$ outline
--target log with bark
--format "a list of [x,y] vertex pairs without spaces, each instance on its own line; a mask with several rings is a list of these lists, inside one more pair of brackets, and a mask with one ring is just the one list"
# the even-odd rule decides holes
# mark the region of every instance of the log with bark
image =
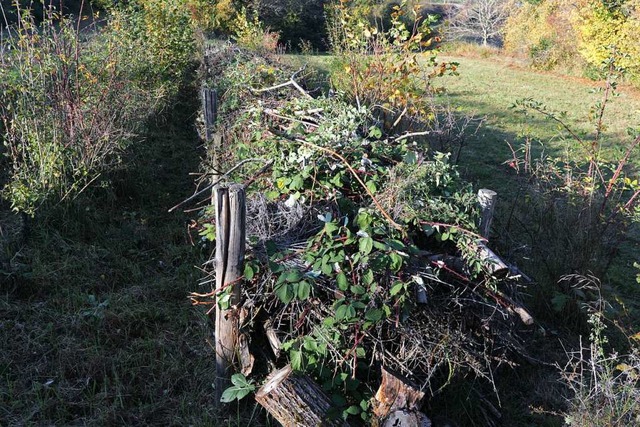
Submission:
[[350,426],[343,419],[331,419],[329,415],[333,406],[331,399],[324,392],[320,386],[307,376],[293,372],[292,366],[288,365],[283,368],[272,372],[265,383],[256,394],[255,400],[262,406],[279,422],[285,427],[314,427],[318,426],[337,427]]
[[425,393],[421,391],[407,379],[400,375],[388,369],[382,367],[381,374],[381,384],[375,396],[375,400],[373,403],[373,412],[376,418],[374,424],[381,427],[402,426],[408,427],[429,426],[432,425],[427,416],[420,412],[421,403]]

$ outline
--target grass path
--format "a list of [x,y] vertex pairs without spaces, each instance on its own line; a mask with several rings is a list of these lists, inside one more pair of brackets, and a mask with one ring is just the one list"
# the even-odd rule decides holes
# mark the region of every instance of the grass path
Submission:
[[212,353],[203,340],[210,334],[204,316],[190,306],[186,297],[189,291],[194,291],[199,274],[195,268],[206,254],[202,248],[191,246],[186,227],[188,216],[180,214],[166,214],[167,209],[192,192],[193,184],[188,172],[197,171],[199,158],[197,135],[193,127],[199,100],[194,89],[188,89],[173,108],[155,121],[145,139],[127,155],[134,157],[129,167],[112,178],[113,190],[98,190],[80,199],[69,209],[48,213],[45,223],[33,224],[27,244],[19,254],[23,267],[20,274],[0,285],[0,425],[215,425],[211,388],[214,366]]

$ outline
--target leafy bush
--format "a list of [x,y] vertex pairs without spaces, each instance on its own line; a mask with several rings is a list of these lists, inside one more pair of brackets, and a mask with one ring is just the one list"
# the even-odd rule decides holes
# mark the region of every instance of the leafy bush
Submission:
[[252,18],[248,18],[246,9],[242,8],[235,21],[234,30],[236,40],[239,45],[248,49],[256,51],[260,53],[274,53],[278,46],[279,34],[268,30],[258,18],[257,13]]
[[640,78],[640,49],[637,37],[640,32],[640,2],[633,0],[616,5],[598,1],[587,2],[577,11],[576,25],[579,38],[579,52],[590,65],[597,66],[608,59],[613,53],[618,56],[618,65],[625,69],[630,78],[636,80]]
[[406,109],[409,115],[418,114],[427,117],[429,109],[428,101],[425,97],[431,90],[430,83],[432,79],[449,71],[455,71],[455,64],[438,63],[435,50],[428,51],[426,58],[420,53],[433,46],[439,40],[432,36],[429,25],[433,22],[430,17],[422,20],[416,10],[408,12],[414,14],[413,26],[409,27],[402,21],[406,13],[401,4],[394,7],[394,11],[391,15],[391,27],[386,29],[370,24],[359,11],[349,8],[346,2],[338,2],[330,10],[330,23],[329,32],[331,47],[336,58],[332,66],[331,81],[336,89],[345,93],[359,105],[371,107],[377,105],[384,111],[391,111],[391,117]]
[[524,2],[512,12],[505,25],[504,42],[504,47],[506,51],[528,57],[533,67],[540,69],[552,69],[558,67],[572,68],[579,59],[576,42],[577,36],[573,23],[573,5],[563,0],[544,0],[538,3]]
[[102,34],[81,33],[77,22],[50,11],[39,26],[28,10],[17,9],[21,19],[15,29],[9,33],[10,57],[0,63],[0,117],[3,124],[3,139],[11,173],[4,188],[4,195],[15,209],[33,214],[44,202],[59,202],[77,195],[120,162],[122,153],[145,121],[179,85],[181,76],[192,57],[193,41],[187,14],[181,13],[177,2],[154,2],[150,0],[123,10],[114,10],[111,21]]

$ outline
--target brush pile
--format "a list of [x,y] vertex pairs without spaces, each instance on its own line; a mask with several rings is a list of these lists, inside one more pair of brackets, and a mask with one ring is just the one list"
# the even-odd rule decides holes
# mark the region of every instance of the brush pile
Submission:
[[[241,333],[250,340],[250,351],[260,360],[269,360],[269,366],[254,366],[244,374],[259,377],[272,368],[290,364],[294,371],[304,371],[330,393],[345,418],[369,420],[369,400],[379,383],[380,368],[389,368],[413,381],[420,390],[433,394],[445,387],[454,376],[471,374],[491,382],[491,370],[524,352],[516,331],[519,324],[533,321],[518,301],[519,278],[487,248],[486,239],[477,232],[480,213],[476,195],[448,161],[447,153],[431,152],[429,128],[389,127],[379,106],[354,106],[338,94],[327,97],[309,83],[318,78],[305,68],[292,71],[272,57],[248,53],[230,45],[209,49],[203,67],[205,84],[216,88],[220,100],[216,128],[224,142],[210,153],[213,173],[224,181],[247,185],[247,255],[242,286]],[[193,295],[196,304],[215,297],[219,305],[229,304],[225,289],[214,290],[206,297]],[[201,224],[216,223],[205,212]],[[203,235],[209,235],[210,227],[203,226]]]

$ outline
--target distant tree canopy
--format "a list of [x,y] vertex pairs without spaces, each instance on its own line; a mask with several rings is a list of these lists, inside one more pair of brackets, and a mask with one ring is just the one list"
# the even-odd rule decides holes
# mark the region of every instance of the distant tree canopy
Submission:
[[595,70],[612,57],[616,59],[616,64],[625,69],[627,76],[637,84],[640,80],[640,44],[637,39],[640,32],[640,0],[580,0],[576,1],[562,0],[542,0],[537,3],[522,3],[516,8],[507,21],[505,29],[505,47],[508,51],[528,55],[536,68],[550,69],[559,65],[568,66],[580,64]]

